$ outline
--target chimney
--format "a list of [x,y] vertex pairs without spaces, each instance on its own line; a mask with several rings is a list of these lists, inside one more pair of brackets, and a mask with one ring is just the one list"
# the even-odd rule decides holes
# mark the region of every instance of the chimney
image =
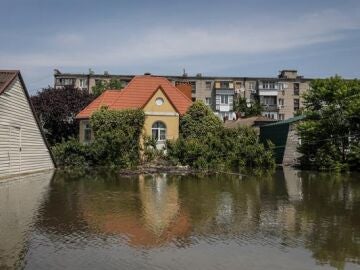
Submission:
[[144,75],[147,76],[151,76],[151,73],[149,72],[145,72]]
[[191,100],[192,100],[192,87],[190,83],[186,82],[176,82],[175,86],[186,96]]

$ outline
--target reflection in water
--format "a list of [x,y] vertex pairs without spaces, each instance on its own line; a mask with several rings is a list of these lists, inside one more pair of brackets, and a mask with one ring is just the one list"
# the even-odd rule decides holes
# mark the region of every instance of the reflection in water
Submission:
[[[285,168],[271,176],[238,178],[233,176],[221,175],[205,178],[190,176],[141,176],[129,179],[110,173],[93,173],[79,177],[58,173],[54,179],[44,201],[39,200],[31,208],[38,218],[19,217],[20,222],[29,225],[31,229],[22,228],[23,238],[14,239],[21,247],[17,254],[0,244],[0,263],[8,265],[10,260],[16,260],[27,269],[82,269],[117,268],[136,269],[238,269],[240,264],[244,269],[315,269],[320,268],[357,269],[360,263],[360,188],[359,174],[337,176],[307,173]],[[3,234],[0,239],[7,239],[4,234],[16,233],[16,229],[5,224],[1,215]],[[9,201],[4,209],[10,213],[17,213],[16,205]],[[2,195],[0,185],[0,201],[15,190]],[[22,189],[30,190],[24,181]]]
[[12,269],[18,266],[19,258],[23,257],[23,252],[26,252],[26,247],[29,235],[29,231],[32,225],[36,220],[40,206],[46,194],[51,179],[53,175],[53,171],[43,172],[44,173],[33,174],[29,176],[20,176],[11,178],[6,183],[4,179],[0,184],[0,269]]

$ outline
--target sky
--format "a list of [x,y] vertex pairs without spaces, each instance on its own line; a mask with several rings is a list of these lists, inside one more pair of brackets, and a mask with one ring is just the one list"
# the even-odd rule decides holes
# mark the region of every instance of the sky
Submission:
[[98,74],[107,71],[111,74],[142,74],[149,71],[153,74],[181,75],[184,68],[189,75],[200,73],[204,75],[235,76],[277,76],[280,69],[296,69],[306,77],[326,77],[338,74],[346,78],[360,77],[360,0],[354,0],[271,0],[224,0],[220,1],[206,0],[179,1],[166,0],[97,0],[0,0],[0,69],[20,69],[28,89],[32,94],[42,88],[53,84],[53,70],[58,69],[63,72],[87,73],[90,68]]

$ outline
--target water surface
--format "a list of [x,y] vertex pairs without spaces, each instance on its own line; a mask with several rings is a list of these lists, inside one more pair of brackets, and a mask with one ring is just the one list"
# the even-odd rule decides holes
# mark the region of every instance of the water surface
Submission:
[[220,175],[209,177],[158,175],[123,178],[111,172],[94,172],[83,176],[52,173],[25,176],[14,181],[0,182],[0,269],[297,269],[360,269],[360,178],[358,174],[337,175],[301,172],[286,168],[269,176],[255,177],[242,177],[235,175]]

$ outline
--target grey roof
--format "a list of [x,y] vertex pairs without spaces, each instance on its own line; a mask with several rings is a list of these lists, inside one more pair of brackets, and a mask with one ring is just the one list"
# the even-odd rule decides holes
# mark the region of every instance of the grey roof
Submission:
[[15,79],[19,72],[18,70],[0,70],[0,96],[12,82]]
[[302,120],[303,120],[307,117],[304,115],[299,115],[301,116],[297,116],[292,118],[286,119],[288,120],[278,121],[278,122],[265,125],[262,127],[277,126],[282,125],[289,124]]

